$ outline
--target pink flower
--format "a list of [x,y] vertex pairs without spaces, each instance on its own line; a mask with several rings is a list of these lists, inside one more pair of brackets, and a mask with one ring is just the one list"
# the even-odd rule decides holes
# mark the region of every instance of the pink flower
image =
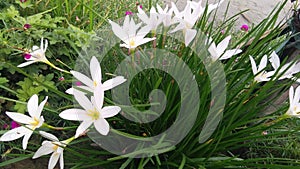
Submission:
[[75,17],[76,22],[79,22],[80,20],[78,16]]
[[13,129],[21,126],[17,123],[18,122],[12,121],[11,124],[11,129]]
[[31,25],[27,23],[25,24],[24,24],[23,28],[26,30],[32,27],[31,26]]
[[141,5],[138,6],[142,9],[144,7]]
[[222,35],[223,34],[225,33],[225,30],[222,30],[220,31]]
[[240,28],[241,30],[247,32],[249,30],[249,26],[247,24],[243,24]]
[[31,54],[29,53],[24,53],[23,56],[25,60],[29,60],[31,58]]
[[75,84],[77,86],[81,86],[83,84],[79,81],[76,81]]
[[58,79],[60,81],[64,81],[65,79],[63,76]]
[[126,10],[125,15],[133,15],[133,12],[129,11],[127,11]]

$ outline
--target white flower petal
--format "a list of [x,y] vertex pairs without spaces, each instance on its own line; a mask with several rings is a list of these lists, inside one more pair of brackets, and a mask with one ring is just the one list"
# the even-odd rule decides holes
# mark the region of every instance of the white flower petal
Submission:
[[226,50],[224,54],[220,57],[220,60],[223,60],[231,58],[233,56],[238,54],[242,52],[242,50],[238,49],[234,49],[230,50]]
[[20,113],[10,112],[6,112],[6,113],[10,118],[19,123],[26,124],[31,124],[33,121],[33,119],[26,115]]
[[109,90],[125,82],[127,80],[122,76],[118,76],[114,78],[108,80],[103,83],[102,88],[104,91]]
[[46,138],[52,141],[59,141],[57,137],[52,134],[48,133],[44,131],[40,131],[39,133],[45,138]]
[[53,147],[54,145],[49,141],[44,141],[41,147],[37,150],[32,158],[33,159],[35,159],[41,156],[49,154],[53,152],[54,151]]
[[64,169],[64,163],[63,152],[61,152],[60,157],[60,169]]
[[15,128],[11,130],[10,130],[2,135],[0,139],[0,141],[10,141],[15,140],[19,138],[20,138],[26,134],[32,130],[30,130],[22,126],[20,127]]
[[193,29],[187,29],[185,33],[185,45],[188,46],[193,39],[194,39],[197,33],[197,31]]
[[121,110],[122,109],[118,106],[107,106],[103,108],[102,107],[101,113],[101,117],[106,118],[112,117],[118,114]]
[[100,118],[94,122],[94,125],[96,129],[99,133],[103,135],[107,135],[109,131],[109,126],[108,122],[104,119],[102,118]]
[[63,111],[58,115],[62,118],[67,120],[78,121],[82,121],[88,117],[87,114],[86,110],[79,109],[75,109],[75,108],[73,109],[68,109]]
[[292,85],[289,90],[289,99],[290,107],[293,107],[293,102],[294,98],[293,100],[294,96],[294,88]]
[[88,120],[84,121],[78,126],[78,127],[76,131],[75,138],[79,137],[82,133],[83,133],[90,127],[93,122],[94,121]]
[[74,88],[72,87],[68,89],[65,91],[67,94],[73,95]]
[[23,67],[27,66],[36,62],[35,60],[31,61],[27,61],[23,63],[18,65],[17,67]]
[[30,132],[26,133],[22,141],[22,146],[24,150],[27,148],[28,141],[31,136],[33,132],[33,131],[30,130]]
[[[113,31],[115,35],[123,41],[127,38],[127,36],[124,32],[122,28],[123,27],[121,27],[117,24],[114,22],[110,20],[109,19],[109,23],[110,23],[112,27],[112,31]],[[126,16],[124,21],[125,22],[126,20]]]
[[94,97],[92,99],[94,100],[91,102],[94,102],[94,105],[97,109],[99,111],[101,110],[103,105],[104,99],[104,91],[101,86],[99,87],[97,87],[94,92]]
[[266,68],[268,60],[267,55],[264,55],[263,58],[262,58],[260,63],[258,67],[258,72],[259,72]]
[[93,88],[93,82],[90,78],[83,74],[79,72],[75,71],[70,71],[71,74],[78,80],[91,88]]
[[153,37],[155,38],[145,38],[142,40],[138,42],[137,43],[136,47],[149,42],[154,40],[157,38]]
[[75,100],[79,103],[81,107],[88,111],[89,110],[93,109],[93,106],[89,99],[83,94],[81,93],[83,92],[79,92],[76,90],[74,90],[74,94]]
[[49,160],[48,167],[48,169],[53,169],[57,163],[59,158],[60,154],[56,152],[54,152],[51,156]]
[[220,0],[222,1],[215,3],[217,4],[209,4],[208,7],[207,12],[208,14],[212,11],[217,8],[222,4],[224,0]]
[[252,68],[252,71],[255,76],[258,72],[255,61],[254,60],[252,56],[249,56]]
[[221,41],[217,46],[217,50],[218,56],[221,56],[224,52],[228,46],[229,42],[231,38],[230,34],[229,36],[228,36]]
[[28,113],[29,113],[31,117],[36,117],[36,115],[38,108],[38,97],[35,93],[34,95],[32,95],[27,104]]
[[36,118],[39,118],[41,115],[41,113],[43,109],[45,104],[46,104],[48,97],[47,95],[43,101],[42,101],[38,107],[37,111],[35,115]]
[[211,42],[213,43],[209,46],[208,51],[210,54],[213,61],[215,61],[220,58],[219,57],[218,55],[216,46],[214,42]]
[[278,56],[275,51],[273,51],[270,56],[269,62],[270,60],[271,64],[275,71],[276,70],[279,68],[280,64],[280,60]]
[[300,87],[298,86],[295,91],[294,98],[293,97],[294,106],[297,102],[298,104],[300,100],[299,101],[300,97]]
[[98,86],[99,84],[100,86],[102,77],[100,65],[96,57],[94,56],[93,56],[90,62],[90,70],[93,81],[97,83]]

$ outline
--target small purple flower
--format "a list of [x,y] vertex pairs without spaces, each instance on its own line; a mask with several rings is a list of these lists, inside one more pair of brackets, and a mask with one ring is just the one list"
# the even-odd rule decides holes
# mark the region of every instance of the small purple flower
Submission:
[[75,84],[77,86],[81,86],[83,84],[79,81],[76,81]]
[[31,26],[31,25],[27,23],[25,24],[24,24],[23,28],[26,30],[32,27]]
[[129,11],[126,11],[125,13],[125,17],[127,15],[133,15],[133,12]]
[[11,129],[13,129],[21,126],[17,123],[18,122],[12,121],[11,124]]
[[223,34],[225,33],[225,30],[222,30],[220,31],[222,35]]
[[142,9],[144,7],[141,5],[138,6]]
[[249,26],[247,24],[243,24],[240,28],[241,30],[247,32],[249,30]]
[[29,60],[31,58],[31,54],[27,53],[24,53],[23,56],[25,60]]

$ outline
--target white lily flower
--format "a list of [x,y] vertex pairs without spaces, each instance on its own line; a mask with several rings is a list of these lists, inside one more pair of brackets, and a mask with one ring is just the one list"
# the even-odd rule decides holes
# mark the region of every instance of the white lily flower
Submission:
[[32,158],[35,159],[41,156],[46,155],[52,153],[51,157],[50,157],[48,165],[48,169],[53,169],[59,160],[60,162],[60,169],[63,169],[64,167],[63,150],[65,149],[62,147],[65,147],[67,143],[65,142],[68,140],[60,142],[57,137],[49,133],[43,132],[45,131],[40,131],[40,134],[44,137],[49,139],[52,141],[44,141],[42,142],[42,146],[37,150]]
[[156,11],[154,7],[151,7],[150,11],[150,15],[149,18],[145,12],[144,12],[142,8],[138,7],[137,6],[138,12],[137,16],[149,27],[151,31],[156,31],[157,27],[162,23],[162,17],[160,17],[160,16]]
[[255,62],[252,56],[248,56],[250,57],[251,67],[252,65],[252,71],[255,76],[254,81],[259,82],[265,81],[269,81],[271,76],[275,73],[273,72],[267,72],[262,69],[265,69],[266,68],[268,60],[267,55],[264,55],[258,67],[258,69]]
[[41,41],[40,47],[36,46],[33,46],[31,51],[30,52],[30,58],[26,58],[27,61],[17,66],[18,67],[23,67],[27,66],[36,62],[43,62],[47,64],[51,63],[47,60],[47,59],[45,55],[47,47],[48,47],[48,42],[45,38],[45,47],[44,45],[44,41],[42,36]]
[[227,50],[226,49],[228,46],[229,42],[231,38],[231,36],[230,35],[225,38],[216,46],[216,45],[210,37],[209,41],[209,45],[211,42],[211,44],[208,49],[209,52],[211,56],[213,62],[214,62],[219,59],[219,60],[223,60],[231,58],[234,55],[238,54],[242,52],[243,51],[239,49],[235,49]]
[[198,16],[201,11],[200,9],[198,10],[192,10],[191,6],[190,8],[190,3],[187,3],[186,7],[185,8],[182,12],[178,13],[177,12],[179,11],[176,11],[176,7],[173,6],[174,11],[175,15],[175,20],[179,21],[179,24],[175,27],[176,28],[169,33],[173,33],[178,31],[181,30],[182,30],[185,38],[185,44],[187,47],[190,43],[195,37],[197,33],[197,30],[193,29],[192,29],[198,19]]
[[166,6],[163,10],[162,8],[158,3],[157,5],[157,12],[159,13],[159,17],[161,17],[162,21],[164,26],[167,27],[171,26],[173,24],[172,21],[173,8],[170,8],[170,10],[167,4]]
[[289,99],[290,105],[288,111],[285,113],[289,116],[292,116],[300,118],[300,105],[299,101],[300,97],[300,86],[297,87],[295,92],[294,93],[294,88],[295,87],[291,86],[289,92]]
[[208,5],[207,14],[211,13],[211,12],[220,6],[224,1],[225,0],[222,0],[220,1],[215,4],[210,4]]
[[124,43],[119,45],[122,47],[129,48],[127,49],[133,50],[137,47],[150,41],[154,40],[156,38],[145,38],[145,37],[149,32],[152,29],[148,26],[145,26],[141,28],[141,23],[137,24],[135,24],[134,20],[129,18],[129,15],[127,15],[124,20],[123,25],[124,26],[120,26],[116,23],[110,20],[109,21],[112,27],[112,29],[115,35],[123,41]]
[[79,126],[76,131],[75,138],[76,138],[86,131],[93,123],[95,125],[94,126],[99,133],[103,135],[107,135],[109,131],[109,123],[104,119],[107,118],[112,117],[116,115],[121,109],[120,107],[116,106],[110,106],[102,107],[103,105],[103,101],[104,97],[103,90],[101,87],[97,87],[94,92],[94,96],[91,97],[91,101],[82,93],[75,90],[74,93],[75,100],[78,102],[83,109],[76,109],[78,108],[69,109],[65,110],[59,114],[60,117],[67,120],[79,121],[83,121],[82,122]]
[[[75,71],[70,71],[73,76],[78,80],[84,84],[87,86],[85,86],[83,85],[78,87],[84,90],[86,90],[93,93],[95,89],[97,86],[101,86],[102,90],[104,91],[109,90],[121,84],[127,80],[122,76],[118,76],[106,81],[103,83],[101,82],[102,80],[101,68],[99,63],[96,57],[94,56],[93,56],[90,62],[90,73],[92,78],[90,78],[83,74],[79,72]],[[73,94],[74,92],[74,88],[71,88],[66,91],[69,94]]]
[[278,75],[282,75],[278,78],[280,80],[288,78],[290,79],[295,77],[293,75],[299,72],[300,72],[300,63],[297,64],[293,63],[288,63],[284,65],[279,69],[280,65],[280,59],[276,53],[277,52],[273,51],[270,56],[269,62],[270,61],[272,66],[274,69],[274,74],[277,70],[278,71]]
[[44,122],[44,119],[42,115],[41,117],[41,113],[46,102],[48,97],[38,105],[38,97],[37,95],[33,95],[29,100],[27,106],[28,112],[30,116],[25,115],[20,113],[10,112],[6,112],[6,113],[10,118],[19,123],[24,124],[25,124],[25,126],[21,126],[13,129],[5,133],[1,136],[0,141],[10,141],[15,140],[24,136],[22,144],[24,150],[25,149],[27,148],[28,141],[32,134],[35,129],[41,127]]

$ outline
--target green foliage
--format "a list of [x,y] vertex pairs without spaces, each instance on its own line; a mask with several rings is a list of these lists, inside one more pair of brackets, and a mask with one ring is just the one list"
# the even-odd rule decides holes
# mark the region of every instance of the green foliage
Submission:
[[[41,83],[56,89],[55,83],[52,81],[54,76],[54,74],[49,74],[45,76],[41,74],[40,75],[36,74],[34,74],[33,77],[35,80],[36,81],[32,81],[32,80],[28,78],[24,78],[24,80],[23,81],[19,81],[17,84],[20,88],[21,89],[17,89],[17,93],[16,95],[18,99],[18,100],[23,101],[28,101],[28,100],[32,95],[36,94],[40,95],[42,91],[46,91],[44,92],[48,93],[48,88],[43,85],[41,85]],[[15,111],[21,113],[25,113],[27,109],[27,106],[25,105],[20,103],[16,103],[16,104],[14,107]]]

